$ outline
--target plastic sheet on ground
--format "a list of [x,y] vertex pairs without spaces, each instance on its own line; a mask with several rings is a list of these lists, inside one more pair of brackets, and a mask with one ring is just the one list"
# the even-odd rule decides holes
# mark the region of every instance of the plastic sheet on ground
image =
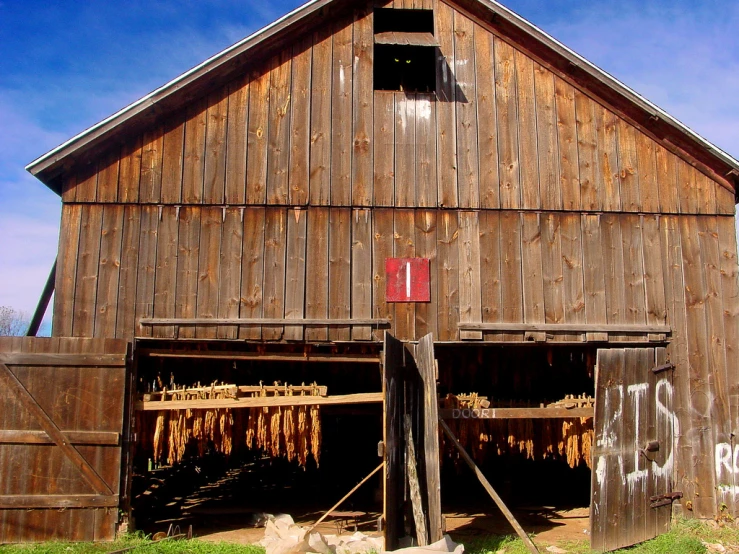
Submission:
[[[323,535],[318,532],[311,532],[295,524],[291,516],[284,514],[276,516],[270,516],[266,524],[265,535],[259,544],[265,547],[267,554],[298,554],[305,553],[328,554],[355,554],[380,553],[384,552],[384,539],[377,537],[370,537],[359,532],[349,535]],[[410,547],[392,551],[398,554],[435,554],[444,553],[463,554],[464,549],[463,545],[454,543],[446,534],[442,540],[424,547]]]

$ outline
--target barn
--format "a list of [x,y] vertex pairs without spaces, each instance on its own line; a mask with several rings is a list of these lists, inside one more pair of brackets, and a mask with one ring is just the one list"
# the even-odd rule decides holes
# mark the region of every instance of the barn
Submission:
[[[442,533],[442,512],[475,500],[467,471],[446,434],[439,440],[438,415],[508,502],[589,507],[592,547],[605,551],[653,537],[669,528],[671,516],[730,519],[739,515],[739,447],[734,440],[739,422],[739,297],[735,210],[739,162],[536,27],[492,0],[313,0],[30,163],[27,169],[63,199],[58,259],[39,308],[41,316],[54,290],[52,338],[0,338],[0,543],[51,539],[111,540],[120,525],[153,517],[158,500],[178,499],[212,458],[251,477],[245,486],[266,511],[325,509],[384,460],[384,476],[360,499],[378,513],[390,547],[413,528],[405,467],[416,464],[430,538]],[[407,454],[415,436],[416,459]]]

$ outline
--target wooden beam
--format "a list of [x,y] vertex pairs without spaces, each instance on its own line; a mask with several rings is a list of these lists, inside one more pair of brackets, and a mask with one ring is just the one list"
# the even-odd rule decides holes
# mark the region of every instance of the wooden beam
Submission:
[[113,492],[108,485],[77,449],[68,442],[64,434],[23,385],[5,363],[0,363],[0,381],[4,382],[11,395],[15,396],[18,400],[35,418],[43,429],[79,471],[83,477],[96,493],[104,495],[112,495]]
[[404,427],[406,447],[406,472],[409,484],[409,490],[412,506],[412,510],[416,531],[417,545],[421,547],[428,545],[428,536],[426,526],[426,519],[424,514],[417,467],[415,446],[412,433],[411,414],[404,414]]
[[282,325],[303,326],[390,326],[390,320],[385,318],[363,319],[296,319],[274,318],[140,318],[140,325],[149,326],[175,325],[182,326],[212,326],[229,325],[252,326]]
[[533,331],[571,333],[585,333],[652,334],[671,333],[671,327],[666,325],[644,325],[614,324],[557,324],[535,323],[497,323],[475,322],[459,322],[457,328],[465,330],[475,330],[505,332],[526,332]]
[[443,409],[439,411],[440,419],[540,419],[544,418],[551,419],[559,418],[557,419],[592,417],[594,416],[594,408],[493,408],[472,409],[457,408],[453,409]]
[[368,363],[377,364],[381,361],[378,355],[366,354],[318,354],[295,352],[297,353],[271,353],[224,351],[193,351],[183,352],[163,351],[140,349],[139,354],[151,356],[149,357],[176,358],[212,359],[244,360],[277,361],[334,363]]
[[0,355],[0,363],[8,365],[68,367],[120,367],[126,364],[126,354],[80,354],[46,353],[35,354],[31,353],[4,353]]
[[36,336],[48,307],[48,304],[53,293],[55,287],[57,260],[56,258],[53,265],[31,321],[26,336]]
[[74,508],[107,507],[118,507],[119,501],[119,495],[83,495],[0,495],[0,509],[30,509],[53,508]]
[[476,475],[483,486],[488,493],[532,554],[540,554],[537,548],[523,529],[497,493],[477,466],[469,455],[461,445],[451,430],[443,420],[439,420],[439,424],[444,432],[457,449],[464,460]]
[[[119,433],[113,432],[79,431],[66,431],[62,430],[61,432],[70,444],[96,445],[115,446],[119,445],[120,437]],[[55,443],[45,431],[29,430],[0,430],[0,444],[37,444],[42,445]]]
[[313,405],[336,405],[351,404],[380,403],[384,400],[382,393],[360,393],[356,394],[340,395],[323,397],[319,396],[288,396],[258,397],[235,399],[217,399],[173,401],[137,401],[134,409],[141,411],[176,410],[183,409],[205,409],[228,408],[232,409],[266,407]]

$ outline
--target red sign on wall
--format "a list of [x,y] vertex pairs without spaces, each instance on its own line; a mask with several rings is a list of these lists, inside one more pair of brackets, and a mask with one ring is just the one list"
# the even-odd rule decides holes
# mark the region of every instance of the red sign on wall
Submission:
[[430,302],[430,260],[423,258],[386,258],[385,262],[386,270],[386,302]]

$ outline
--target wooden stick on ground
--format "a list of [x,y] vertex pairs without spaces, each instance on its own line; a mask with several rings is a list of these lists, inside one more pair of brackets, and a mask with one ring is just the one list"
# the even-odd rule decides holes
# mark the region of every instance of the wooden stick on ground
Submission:
[[458,450],[460,454],[467,464],[474,472],[485,489],[517,533],[532,554],[539,554],[538,550],[527,534],[520,525],[497,493],[472,459],[466,451],[461,445],[443,419],[439,419],[439,424],[444,432]]
[[384,461],[378,466],[353,488],[333,506],[316,521],[316,523],[311,526],[306,533],[306,535],[313,531],[320,523],[334,511],[348,498],[384,466]]

